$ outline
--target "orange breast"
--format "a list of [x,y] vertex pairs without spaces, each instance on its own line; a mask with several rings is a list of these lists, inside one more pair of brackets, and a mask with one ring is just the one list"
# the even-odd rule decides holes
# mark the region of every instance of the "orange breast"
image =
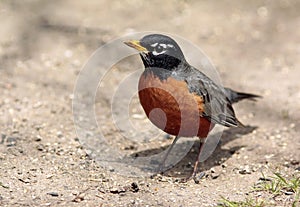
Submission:
[[145,74],[145,73],[140,77],[139,84],[139,96],[140,102],[147,116],[153,124],[164,131],[169,134],[188,137],[197,136],[201,138],[205,138],[213,127],[213,124],[208,120],[201,116],[204,109],[204,105],[202,97],[189,92],[186,82],[177,80],[170,77],[162,81],[151,73]]

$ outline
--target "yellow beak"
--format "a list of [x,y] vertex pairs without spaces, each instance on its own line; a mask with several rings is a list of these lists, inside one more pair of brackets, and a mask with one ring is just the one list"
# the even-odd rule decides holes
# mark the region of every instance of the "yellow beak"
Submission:
[[145,47],[141,46],[140,41],[136,40],[132,40],[124,42],[124,43],[130,47],[131,47],[139,51],[140,52],[146,52],[148,51]]

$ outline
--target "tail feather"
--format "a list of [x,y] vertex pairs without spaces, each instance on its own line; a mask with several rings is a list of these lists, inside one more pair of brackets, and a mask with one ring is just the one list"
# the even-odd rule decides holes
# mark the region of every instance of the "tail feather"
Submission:
[[227,96],[231,103],[235,103],[241,100],[245,99],[249,99],[255,101],[257,97],[258,98],[261,98],[261,96],[253,94],[247,93],[237,92],[229,88],[225,88],[225,89]]

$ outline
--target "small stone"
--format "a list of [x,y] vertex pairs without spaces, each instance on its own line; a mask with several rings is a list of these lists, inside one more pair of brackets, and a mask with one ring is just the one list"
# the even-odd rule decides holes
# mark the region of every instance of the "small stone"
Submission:
[[298,165],[300,162],[297,160],[291,160],[290,164],[291,163],[293,165]]
[[295,192],[288,191],[284,191],[284,194],[287,195],[293,195],[294,193]]
[[84,197],[82,196],[77,196],[71,201],[78,203],[84,200]]
[[125,189],[121,188],[120,189],[116,188],[112,188],[110,191],[111,193],[116,194],[125,193],[126,192]]
[[167,182],[167,181],[166,177],[162,176],[163,175],[159,175],[158,174],[157,179],[162,182]]
[[273,157],[274,155],[275,154],[271,154],[263,156],[267,159],[269,159]]
[[213,172],[215,173],[211,173],[211,178],[213,179],[217,179],[220,175],[221,174],[217,173]]
[[63,136],[63,133],[60,131],[57,132],[57,137],[60,138],[64,137]]
[[7,144],[8,142],[7,147],[9,147],[16,146],[17,138],[15,137],[8,137],[6,140]]
[[260,177],[259,180],[262,181],[272,181],[272,179],[263,177]]
[[224,163],[220,166],[223,168],[226,168],[227,166],[228,165]]
[[13,129],[12,134],[18,134],[19,132],[19,130],[14,130]]
[[108,167],[108,168],[110,172],[114,172],[116,170],[111,166]]
[[56,192],[49,192],[46,194],[53,196],[54,197],[58,197],[60,195]]
[[5,140],[6,136],[5,134],[1,134],[1,139],[0,144],[3,144]]
[[55,175],[52,174],[50,174],[46,176],[46,179],[49,179],[53,177]]
[[245,174],[251,174],[251,171],[249,166],[247,164],[244,168],[239,170],[239,173],[244,175]]
[[[7,189],[10,187],[6,185],[5,185],[1,182],[0,181],[0,186]],[[0,198],[0,200],[1,200],[1,199]]]
[[136,147],[133,145],[128,145],[130,146],[126,146],[125,145],[124,150],[136,150]]
[[18,180],[22,182],[27,184],[30,183],[30,179],[26,178],[25,179],[21,178],[18,178]]
[[43,151],[44,150],[44,146],[41,144],[40,144],[36,146],[36,149],[39,151]]
[[36,125],[35,128],[38,132],[40,130],[44,127],[41,125]]
[[131,183],[131,190],[134,192],[138,192],[139,190],[138,184],[136,182],[132,182],[134,183]]
[[40,135],[37,135],[34,139],[34,141],[39,142],[43,139],[42,138]]
[[37,102],[34,104],[33,103],[33,108],[36,109],[42,106],[43,104],[43,103],[39,101]]

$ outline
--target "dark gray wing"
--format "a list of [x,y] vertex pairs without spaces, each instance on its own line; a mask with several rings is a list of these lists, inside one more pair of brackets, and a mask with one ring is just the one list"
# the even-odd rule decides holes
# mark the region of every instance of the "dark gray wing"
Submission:
[[237,119],[233,109],[231,103],[226,94],[224,88],[219,86],[215,83],[208,77],[204,74],[198,70],[190,66],[189,70],[185,78],[189,88],[189,91],[203,97],[204,103],[204,109],[203,116],[210,120],[211,122],[223,125],[229,127],[234,126],[238,126],[242,125]]
[[229,88],[224,88],[225,90],[226,95],[230,101],[231,103],[235,103],[240,101],[244,99],[249,99],[253,101],[256,101],[256,98],[261,98],[261,96],[255,94],[239,92],[233,90]]

